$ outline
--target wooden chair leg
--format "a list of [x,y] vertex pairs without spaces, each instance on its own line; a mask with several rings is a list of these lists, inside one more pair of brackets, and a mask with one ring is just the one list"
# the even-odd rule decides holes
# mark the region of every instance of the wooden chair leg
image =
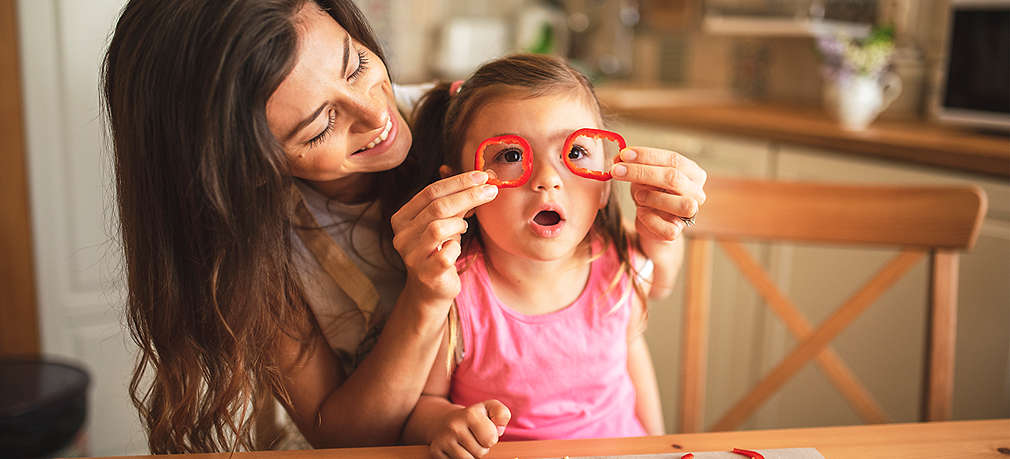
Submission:
[[693,239],[688,241],[688,268],[684,310],[683,343],[681,369],[681,392],[679,412],[679,432],[699,432],[703,428],[702,424],[706,362],[708,313],[711,289],[711,271],[713,244],[712,239]]
[[938,250],[933,253],[931,272],[931,290],[928,337],[926,350],[925,381],[922,416],[924,421],[943,421],[951,419],[953,390],[957,319],[958,253],[951,251]]

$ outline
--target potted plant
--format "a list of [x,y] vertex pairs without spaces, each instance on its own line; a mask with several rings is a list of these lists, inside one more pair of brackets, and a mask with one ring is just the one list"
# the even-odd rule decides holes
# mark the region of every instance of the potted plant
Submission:
[[893,27],[874,27],[866,38],[856,38],[840,34],[825,34],[817,37],[817,47],[822,60],[822,72],[825,84],[824,89],[825,106],[839,121],[846,130],[862,130],[901,93],[901,81],[892,70],[892,62],[895,52]]

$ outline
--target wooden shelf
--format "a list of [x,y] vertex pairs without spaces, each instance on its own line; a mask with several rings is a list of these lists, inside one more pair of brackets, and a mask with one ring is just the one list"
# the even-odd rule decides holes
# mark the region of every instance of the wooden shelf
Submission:
[[877,120],[864,131],[846,131],[820,109],[781,106],[743,102],[718,102],[707,104],[687,104],[664,107],[654,105],[637,107],[621,103],[619,91],[600,91],[600,98],[619,118],[710,131],[724,134],[753,137],[827,149],[834,151],[928,165],[949,169],[982,174],[1005,179],[1010,177],[1010,137],[983,134],[922,121],[901,121]]
[[725,35],[762,36],[791,36],[798,37],[834,34],[841,34],[856,37],[865,37],[872,27],[868,24],[823,20],[784,18],[753,16],[725,16],[707,15],[703,21],[703,28],[707,33]]

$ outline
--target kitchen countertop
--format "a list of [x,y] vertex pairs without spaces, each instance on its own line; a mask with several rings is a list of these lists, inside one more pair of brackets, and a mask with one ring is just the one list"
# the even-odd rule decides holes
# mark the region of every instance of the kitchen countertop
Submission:
[[947,169],[981,174],[1004,179],[1010,178],[1010,136],[984,134],[923,121],[905,121],[877,120],[864,131],[846,131],[819,108],[794,107],[741,101],[717,92],[669,89],[634,89],[601,87],[597,89],[598,96],[609,112],[621,120],[646,122],[742,136],[749,136],[866,156],[923,164]]

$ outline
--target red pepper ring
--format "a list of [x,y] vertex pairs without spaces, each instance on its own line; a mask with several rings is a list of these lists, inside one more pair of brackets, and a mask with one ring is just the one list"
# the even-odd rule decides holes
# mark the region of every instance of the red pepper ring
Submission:
[[686,453],[686,454],[680,457],[680,459],[692,459],[694,458],[694,454],[692,453]]
[[[626,148],[626,143],[624,138],[615,132],[591,128],[583,128],[577,130],[567,137],[562,153],[570,151],[576,138],[583,136],[612,141],[617,143],[619,147],[619,152]],[[564,162],[568,169],[578,176],[603,181],[610,180],[612,177],[609,171],[594,171],[584,168],[579,167],[573,164],[567,154],[563,154],[562,157]],[[621,162],[619,153],[613,163]]]
[[488,138],[481,143],[476,150],[474,163],[475,165],[475,170],[484,170],[485,161],[482,153],[487,146],[497,143],[512,143],[517,144],[522,148],[523,158],[522,162],[523,172],[519,178],[511,180],[501,180],[497,178],[489,178],[487,184],[498,186],[500,188],[509,188],[521,186],[531,177],[532,171],[532,148],[528,142],[523,137],[510,134]]
[[755,451],[748,450],[735,448],[730,452],[740,455],[745,456],[752,459],[765,459],[763,455]]

